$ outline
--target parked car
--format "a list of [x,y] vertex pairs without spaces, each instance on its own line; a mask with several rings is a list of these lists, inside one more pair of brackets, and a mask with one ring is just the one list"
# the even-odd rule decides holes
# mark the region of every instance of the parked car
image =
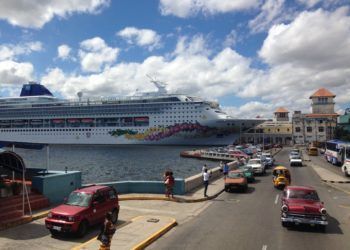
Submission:
[[51,234],[55,235],[61,232],[66,233],[74,233],[81,237],[85,235],[89,226],[101,223],[103,222],[107,212],[112,211],[112,221],[117,223],[119,212],[119,205],[117,191],[113,188],[108,186],[92,185],[78,189],[72,192],[63,204],[51,209],[45,221],[46,228],[50,230]]
[[260,158],[253,158],[255,159],[250,159],[247,164],[247,166],[252,167],[254,174],[265,174],[266,172],[264,164],[261,160]]
[[248,182],[254,182],[255,180],[253,168],[250,166],[244,165],[238,168],[238,170],[240,170],[244,175],[247,179]]
[[317,192],[314,188],[305,186],[288,186],[284,189],[282,197],[281,216],[281,222],[283,227],[288,227],[293,225],[306,224],[313,225],[311,226],[317,225],[321,227],[323,231],[328,224],[327,217],[327,212],[324,206],[324,203],[320,201]]
[[247,179],[244,174],[244,173],[239,170],[234,170],[229,172],[224,181],[225,183],[225,190],[226,192],[231,191],[234,189],[239,189],[243,191],[246,191],[248,187]]

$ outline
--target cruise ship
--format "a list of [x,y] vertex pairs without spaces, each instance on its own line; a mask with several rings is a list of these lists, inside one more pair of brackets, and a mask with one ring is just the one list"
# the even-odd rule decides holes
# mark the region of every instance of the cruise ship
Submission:
[[168,94],[163,83],[156,81],[152,81],[158,89],[154,92],[144,93],[135,96],[120,98],[102,98],[96,99],[82,98],[82,93],[78,93],[78,98],[74,100],[67,100],[54,97],[50,91],[43,85],[33,82],[23,85],[20,97],[0,98],[0,142],[5,145],[28,144],[83,144],[106,145],[140,144],[161,145],[227,145],[238,141],[242,128],[249,128],[258,124],[259,120],[250,120],[234,119],[221,110],[218,103],[205,100],[201,98],[180,94]]

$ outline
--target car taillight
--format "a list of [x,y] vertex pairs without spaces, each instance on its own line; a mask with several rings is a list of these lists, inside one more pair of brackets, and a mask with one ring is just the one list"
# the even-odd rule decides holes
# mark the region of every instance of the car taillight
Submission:
[[287,205],[283,205],[281,208],[281,209],[283,212],[287,212],[288,210],[288,206]]

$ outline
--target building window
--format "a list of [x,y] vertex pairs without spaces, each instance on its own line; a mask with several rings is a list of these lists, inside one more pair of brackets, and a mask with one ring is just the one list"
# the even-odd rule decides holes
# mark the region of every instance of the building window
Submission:
[[320,132],[324,132],[324,127],[318,127],[318,131]]
[[312,127],[307,127],[307,132],[312,132]]
[[300,127],[296,127],[295,130],[295,132],[301,132],[301,128]]

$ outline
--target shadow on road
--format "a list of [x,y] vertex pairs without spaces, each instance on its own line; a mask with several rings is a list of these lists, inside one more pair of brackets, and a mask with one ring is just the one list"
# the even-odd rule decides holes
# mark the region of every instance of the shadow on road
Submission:
[[1,232],[1,237],[19,241],[22,240],[27,240],[41,238],[46,236],[50,234],[50,232],[46,229],[45,225],[40,224],[36,223],[31,223],[23,225],[22,225],[2,231]]
[[335,218],[331,216],[328,216],[328,220],[329,224],[325,229],[324,232],[320,227],[307,225],[301,225],[289,227],[288,230],[293,231],[312,233],[316,233],[335,234],[344,234],[339,226],[339,221]]
[[[81,243],[85,242],[90,239],[98,235],[100,231],[101,227],[101,224],[96,224],[98,225],[91,226],[85,236],[80,238],[73,234],[59,234],[51,237],[59,240],[72,242]],[[117,230],[122,226],[126,225],[127,222],[122,220],[118,220],[117,225]]]

